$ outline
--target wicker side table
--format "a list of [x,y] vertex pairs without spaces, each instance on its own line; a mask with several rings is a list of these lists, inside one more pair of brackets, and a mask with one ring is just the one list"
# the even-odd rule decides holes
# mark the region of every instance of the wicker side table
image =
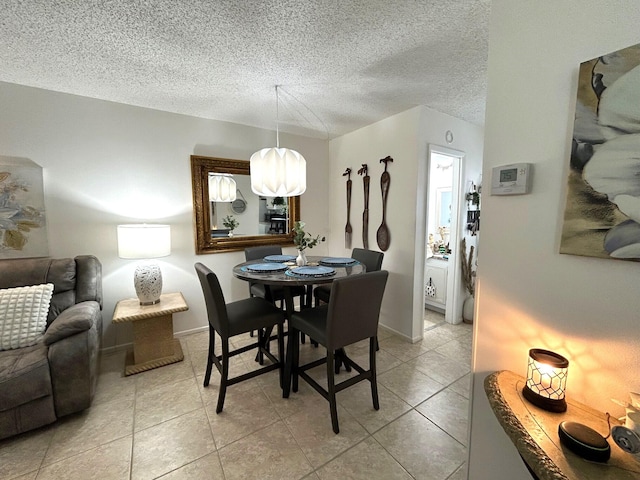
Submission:
[[125,365],[125,376],[131,375],[181,361],[184,357],[179,340],[173,338],[173,313],[189,310],[182,293],[164,293],[160,298],[160,302],[154,305],[140,306],[138,299],[129,299],[118,301],[113,316],[112,323],[133,322],[133,352],[128,353]]

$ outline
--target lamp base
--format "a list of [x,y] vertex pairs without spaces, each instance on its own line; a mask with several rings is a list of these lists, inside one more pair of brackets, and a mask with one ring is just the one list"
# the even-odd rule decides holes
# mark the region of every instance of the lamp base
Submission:
[[134,275],[134,283],[136,294],[140,302],[140,305],[153,305],[159,303],[162,290],[162,275],[161,270],[158,264],[153,262],[149,263],[143,264],[137,266]]
[[531,403],[545,410],[556,413],[561,413],[567,411],[567,404],[565,399],[552,399],[541,396],[530,389],[525,385],[522,390],[523,396]]

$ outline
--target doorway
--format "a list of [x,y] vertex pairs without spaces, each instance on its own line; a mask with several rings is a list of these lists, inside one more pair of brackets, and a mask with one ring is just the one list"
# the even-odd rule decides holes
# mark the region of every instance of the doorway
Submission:
[[460,215],[462,200],[461,172],[464,152],[429,144],[426,165],[422,170],[419,186],[424,192],[424,229],[416,249],[416,260],[422,263],[419,270],[423,273],[416,276],[422,295],[417,296],[423,300],[414,310],[414,336],[422,336],[425,326],[431,327],[443,321],[452,324],[460,323],[462,316],[462,297],[460,290],[459,245],[461,220]]

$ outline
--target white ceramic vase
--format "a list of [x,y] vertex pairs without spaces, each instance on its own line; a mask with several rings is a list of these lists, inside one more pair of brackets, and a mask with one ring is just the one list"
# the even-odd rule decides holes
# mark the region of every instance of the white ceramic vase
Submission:
[[468,323],[469,324],[473,323],[474,315],[474,308],[475,300],[474,296],[468,296],[463,303],[463,307],[462,314],[464,323]]
[[306,255],[304,250],[298,250],[298,255],[296,259],[296,265],[299,266],[303,266],[307,265],[307,260]]

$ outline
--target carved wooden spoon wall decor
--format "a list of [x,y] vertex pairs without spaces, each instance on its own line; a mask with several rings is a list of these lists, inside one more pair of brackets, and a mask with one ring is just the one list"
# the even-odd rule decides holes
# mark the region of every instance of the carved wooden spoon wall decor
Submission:
[[343,176],[347,176],[346,188],[347,212],[347,220],[345,228],[345,248],[349,249],[351,248],[352,232],[352,227],[350,223],[351,193],[352,195],[352,180],[350,179],[351,169],[347,168],[343,175]]
[[381,163],[384,163],[385,167],[384,171],[381,176],[382,204],[383,209],[382,218],[382,222],[379,228],[378,228],[376,237],[379,248],[383,251],[385,251],[389,248],[390,242],[390,231],[386,224],[386,214],[388,193],[390,184],[390,175],[387,171],[387,164],[394,161],[390,156],[388,156],[380,160]]
[[370,178],[368,174],[368,168],[367,164],[362,164],[362,168],[358,170],[358,174],[363,175],[364,200],[363,223],[363,248],[368,250],[368,232],[369,210],[369,192]]

